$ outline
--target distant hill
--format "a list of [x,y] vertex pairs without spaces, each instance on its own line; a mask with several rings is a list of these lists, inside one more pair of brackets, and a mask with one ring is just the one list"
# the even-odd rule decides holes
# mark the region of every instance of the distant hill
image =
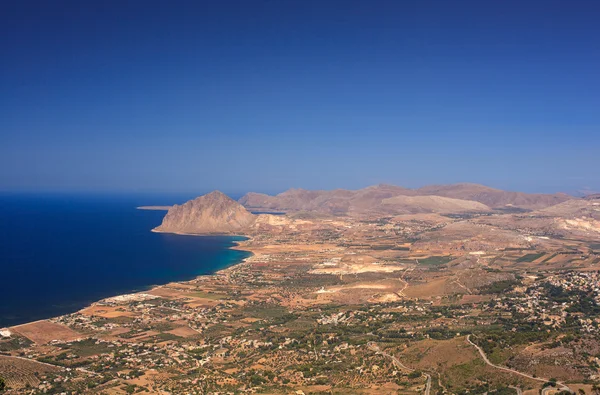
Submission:
[[169,209],[163,220],[162,224],[153,230],[157,232],[201,234],[237,233],[247,228],[253,224],[256,217],[245,209],[242,205],[219,191],[213,191],[213,192],[189,201],[182,205],[175,205]]
[[391,212],[399,214],[426,213],[438,213],[442,214],[470,212],[486,212],[491,211],[490,207],[476,201],[450,198],[438,196],[404,196],[400,195],[382,200],[382,206],[386,212]]
[[382,184],[355,191],[339,189],[328,191],[323,190],[311,191],[300,189],[291,189],[275,196],[271,196],[264,194],[250,193],[241,198],[239,202],[248,208],[253,209],[292,211],[317,211],[332,214],[345,214],[349,212],[362,212],[370,210],[381,204],[382,200],[403,194],[414,194],[413,190],[395,186]]
[[590,199],[589,200],[583,199],[577,199],[568,201],[533,212],[536,214],[555,217],[572,218],[580,217],[585,218],[593,218],[600,221],[600,200]]
[[[509,192],[480,185],[463,183],[450,185],[436,185],[415,189],[410,189],[391,185],[381,184],[354,191],[350,190],[312,191],[301,189],[291,189],[274,196],[257,193],[249,193],[238,201],[248,208],[257,210],[312,211],[338,215],[366,213],[370,212],[389,213],[403,212],[407,213],[426,212],[436,212],[443,213],[469,211],[489,211],[493,209],[518,208],[523,209],[538,209],[551,206],[574,198],[565,194],[530,194],[518,192]],[[399,198],[395,200],[387,200],[399,196],[410,197],[436,196],[451,199],[413,199]],[[455,202],[460,199],[465,202]]]
[[460,184],[442,185],[435,185],[423,187],[416,190],[418,195],[431,195],[448,197],[458,199],[474,200],[493,208],[503,208],[509,206],[527,209],[538,209],[551,206],[574,198],[573,197],[563,193],[553,194],[531,194],[520,192],[512,192],[500,190],[477,184],[465,183]]

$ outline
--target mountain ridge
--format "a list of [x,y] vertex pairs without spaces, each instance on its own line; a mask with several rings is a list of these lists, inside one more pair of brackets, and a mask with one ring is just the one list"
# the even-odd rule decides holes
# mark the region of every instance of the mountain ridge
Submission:
[[[384,200],[398,196],[434,196],[479,203],[489,210],[496,209],[515,208],[533,210],[549,207],[576,198],[569,195],[560,193],[552,194],[532,194],[520,192],[505,191],[478,184],[467,183],[444,185],[433,185],[412,189],[386,184],[379,184],[356,190],[345,190],[341,189],[312,191],[301,189],[290,189],[276,195],[270,195],[259,193],[249,193],[240,198],[239,202],[246,207],[253,209],[278,210],[285,211],[313,211],[334,214],[341,214],[362,213],[372,210],[385,210]],[[446,203],[453,205],[457,208],[470,206],[444,200],[436,200],[442,205]],[[410,201],[405,199],[406,205],[419,204],[419,199]],[[431,206],[433,199],[428,199],[427,205]],[[443,207],[440,211],[447,211]],[[408,207],[405,211],[411,211]],[[397,203],[402,199],[397,199]]]

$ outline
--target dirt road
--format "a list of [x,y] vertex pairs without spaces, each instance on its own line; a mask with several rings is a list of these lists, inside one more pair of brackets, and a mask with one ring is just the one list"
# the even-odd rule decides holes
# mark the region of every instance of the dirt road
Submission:
[[[471,341],[470,336],[472,335],[467,335],[466,339],[468,343],[475,347],[486,364],[497,369],[522,376],[523,377],[540,382],[547,383],[549,380],[545,378],[536,377],[507,367],[496,365],[490,362],[485,353],[479,346]],[[561,386],[560,390],[564,390],[571,391],[565,384],[561,382],[557,382],[557,385]],[[542,391],[542,395],[546,395],[548,391],[555,388],[546,388]],[[513,388],[517,389],[518,394],[522,391],[514,386]]]
[[[403,364],[399,359],[392,355],[381,350],[377,344],[373,342],[370,342],[366,345],[373,351],[387,358],[391,359],[395,366],[403,370],[414,373],[415,369],[410,368]],[[424,393],[426,395],[430,395],[431,387],[431,376],[427,373],[422,372],[421,374],[427,379],[425,388]]]

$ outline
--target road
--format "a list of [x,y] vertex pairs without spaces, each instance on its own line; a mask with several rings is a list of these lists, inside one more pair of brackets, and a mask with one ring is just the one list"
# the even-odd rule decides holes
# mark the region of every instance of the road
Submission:
[[458,277],[454,279],[454,283],[458,285],[462,288],[468,292],[468,294],[472,294],[472,291],[470,289],[460,282],[459,278]]
[[[410,368],[403,364],[399,359],[392,355],[381,350],[377,344],[373,342],[370,342],[366,345],[373,351],[379,354],[392,360],[393,364],[399,368],[406,371],[414,373],[415,369]],[[422,372],[422,375],[427,379],[425,388],[424,393],[426,395],[430,395],[431,387],[431,377],[428,373]]]
[[[471,341],[470,336],[472,335],[467,335],[466,340],[473,346],[477,349],[480,355],[486,364],[497,369],[522,376],[532,380],[545,383],[549,381],[549,380],[545,378],[535,377],[531,375],[512,369],[502,366],[497,365],[490,362],[485,353],[479,346]],[[560,390],[564,390],[571,391],[570,388],[560,381],[556,384],[560,386]],[[547,388],[542,389],[542,395],[547,395],[548,391],[556,389],[553,387]],[[515,387],[510,387],[517,389],[518,394],[522,393],[521,390]]]
[[552,391],[556,392],[565,390],[567,391],[571,391],[571,393],[573,393],[568,387],[561,383],[562,387],[558,388],[554,387],[550,387],[550,386],[543,389],[542,388],[541,395],[547,395]]
[[406,269],[398,279],[404,283],[404,287],[395,294],[399,296],[400,297],[406,297],[406,295],[404,293],[404,291],[408,288],[409,284],[404,278],[406,275],[408,273],[413,270],[415,269],[411,267],[411,268]]

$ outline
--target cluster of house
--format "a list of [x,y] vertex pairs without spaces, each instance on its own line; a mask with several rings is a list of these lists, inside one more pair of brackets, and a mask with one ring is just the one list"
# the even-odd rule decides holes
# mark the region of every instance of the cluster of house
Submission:
[[[539,322],[549,327],[559,328],[565,324],[569,316],[574,317],[582,331],[590,333],[600,333],[600,315],[593,314],[593,310],[600,312],[600,272],[570,272],[550,276],[538,280],[521,292],[510,294],[503,297],[494,304],[493,309],[497,311],[513,312],[525,315],[528,322]],[[586,303],[591,304],[592,313],[581,311],[584,302],[581,297],[586,297]]]

